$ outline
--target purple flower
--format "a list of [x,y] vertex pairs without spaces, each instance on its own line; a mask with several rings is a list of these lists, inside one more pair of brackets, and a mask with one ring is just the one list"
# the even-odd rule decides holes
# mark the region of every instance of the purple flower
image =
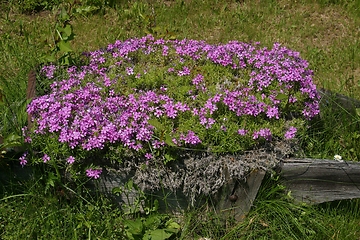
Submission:
[[45,163],[49,161],[50,159],[50,157],[46,154],[44,154],[42,158],[43,162]]
[[258,130],[260,131],[254,131],[253,135],[253,139],[259,139],[257,138],[262,137],[269,141],[270,141],[272,137],[272,133],[271,133],[270,129],[266,128],[262,129]]
[[100,169],[95,169],[89,168],[91,169],[87,169],[86,172],[86,176],[90,178],[98,179],[99,178],[101,173],[102,173],[102,170]]
[[129,67],[126,68],[127,75],[133,75],[134,73],[134,72],[133,68]]
[[49,66],[44,66],[41,70],[41,72],[45,74],[45,75],[48,79],[52,79],[54,77],[54,73],[56,69],[56,66],[52,65],[47,65]]
[[290,139],[294,138],[297,131],[297,128],[296,128],[292,126],[288,129],[288,130],[284,135],[285,139]]
[[73,164],[75,162],[75,158],[73,156],[69,156],[67,159],[67,163],[69,164]]
[[184,66],[182,70],[178,71],[178,76],[181,76],[190,75],[190,69],[188,67]]
[[146,159],[149,160],[153,158],[153,155],[150,153],[146,153],[145,156]]
[[26,156],[27,158],[27,152],[26,152],[19,158],[20,162],[20,164],[23,168],[27,163],[28,162]]
[[248,133],[248,130],[243,129],[239,129],[238,132],[239,135],[244,136]]
[[[203,41],[191,40],[172,40],[154,39],[151,35],[141,38],[136,38],[115,42],[104,49],[87,53],[88,63],[80,67],[69,67],[66,73],[55,77],[58,81],[51,84],[50,94],[34,98],[26,110],[32,117],[34,129],[31,134],[24,134],[28,143],[32,141],[28,136],[35,138],[39,135],[54,137],[72,149],[78,148],[85,150],[102,149],[109,145],[118,144],[141,155],[149,145],[156,149],[166,147],[164,141],[153,140],[162,131],[168,132],[177,127],[182,134],[173,141],[177,145],[188,144],[193,145],[201,143],[200,138],[190,130],[193,126],[202,132],[213,127],[217,122],[223,131],[230,131],[224,127],[229,124],[220,120],[225,116],[238,123],[250,120],[262,124],[268,117],[273,122],[280,118],[285,106],[291,111],[302,112],[302,118],[310,119],[319,114],[319,96],[312,80],[313,72],[308,69],[308,63],[300,58],[298,54],[276,43],[271,49],[261,47],[256,44],[249,44],[233,41],[226,44],[210,45]],[[271,140],[272,135],[271,130],[260,125],[251,135],[244,129],[238,129],[237,134],[251,138]],[[213,76],[201,75],[207,72],[208,63],[217,67],[227,66],[221,72],[225,76]],[[155,71],[161,71],[162,81],[159,86],[155,84],[142,84],[142,76],[151,78],[159,76]],[[50,79],[63,70],[51,65],[43,68],[42,73]],[[159,119],[164,129],[158,129],[149,124],[149,120],[155,117]],[[296,128],[284,129],[284,138],[289,139],[295,136]],[[160,59],[143,64],[133,60],[136,59]],[[76,157],[70,156],[65,162],[72,164]],[[44,154],[43,162],[49,161],[50,157]],[[183,90],[189,94],[178,96]],[[22,163],[26,164],[27,160],[24,155]],[[207,143],[212,144],[211,139],[206,139]],[[179,136],[175,129],[174,136]],[[188,119],[190,123],[182,123]]]
[[198,85],[203,81],[204,77],[200,74],[199,74],[193,79],[192,80],[192,84],[194,85]]
[[189,130],[186,136],[182,135],[180,136],[180,140],[183,140],[186,144],[190,144],[195,145],[201,143],[201,141],[199,137],[195,135],[195,133],[194,132]]
[[278,107],[270,107],[267,109],[267,113],[266,114],[268,118],[271,118],[276,117],[274,118],[279,119],[279,116]]

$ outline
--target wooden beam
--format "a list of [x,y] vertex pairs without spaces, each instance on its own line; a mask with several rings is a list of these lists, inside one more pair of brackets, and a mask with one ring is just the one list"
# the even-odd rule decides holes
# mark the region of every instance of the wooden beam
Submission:
[[281,162],[279,170],[282,182],[291,193],[291,195],[295,200],[315,204],[338,200],[360,198],[360,162],[341,162],[333,160],[311,159],[286,159]]

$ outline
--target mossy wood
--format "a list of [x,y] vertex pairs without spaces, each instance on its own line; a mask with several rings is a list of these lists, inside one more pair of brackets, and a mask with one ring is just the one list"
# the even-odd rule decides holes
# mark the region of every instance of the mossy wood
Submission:
[[349,199],[360,198],[360,163],[347,161],[345,162],[341,162],[333,160],[313,159],[286,159],[281,162],[280,167],[280,175],[282,179],[282,182],[291,193],[290,194],[295,200],[315,204],[332,201]]
[[[209,209],[214,210],[224,217],[233,217],[237,220],[242,220],[249,211],[256,197],[256,196],[266,172],[262,170],[254,170],[247,176],[246,180],[228,179],[225,185],[220,189],[218,193],[211,197],[199,197],[194,204],[193,202],[181,192],[173,192],[166,189],[154,192],[147,192],[146,194],[152,197],[152,200],[158,200],[159,204],[159,210],[174,213],[180,213],[192,207],[199,207],[206,203]],[[120,174],[117,172],[107,169],[107,170],[98,181],[92,181],[101,192],[109,194],[113,198],[112,190],[115,188],[125,184],[130,179],[128,174]],[[133,189],[122,193],[114,199],[120,204],[132,205],[138,196],[138,192]]]

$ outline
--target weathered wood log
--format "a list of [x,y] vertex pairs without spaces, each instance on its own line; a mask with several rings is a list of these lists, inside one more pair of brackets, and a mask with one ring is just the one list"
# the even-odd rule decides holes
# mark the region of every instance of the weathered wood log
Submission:
[[280,175],[282,179],[282,182],[291,193],[291,196],[297,201],[308,202],[306,203],[315,204],[332,201],[349,199],[360,198],[360,162],[341,162],[333,160],[313,159],[286,159],[281,162],[280,167]]
[[218,195],[219,195],[218,201],[216,204],[216,209],[218,213],[222,216],[227,217],[233,217],[238,221],[242,221],[250,210],[256,197],[256,196],[266,172],[262,170],[254,170],[247,177],[246,181],[242,181],[234,179],[232,179],[225,185],[222,188]]
[[[256,196],[266,172],[262,170],[254,170],[247,176],[246,180],[228,179],[228,181],[213,198],[210,198],[205,196],[196,200],[195,206],[190,199],[180,192],[173,192],[167,189],[161,191],[151,192],[146,192],[146,195],[159,202],[159,211],[176,214],[183,212],[191,207],[201,207],[208,199],[209,208],[212,208],[223,217],[232,217],[239,221],[243,220],[246,215],[250,210],[256,197]],[[100,192],[107,194],[113,198],[121,205],[129,205],[134,204],[139,196],[137,191],[133,190],[125,191],[116,197],[111,193],[113,188],[123,186],[131,178],[131,174],[120,174],[109,169],[108,169],[103,173],[101,178],[92,182]]]
[[360,107],[360,100],[355,99],[329,90],[321,88],[322,89],[318,89],[319,95],[320,93],[321,100],[320,102],[321,106],[326,107],[333,109],[343,109],[354,115],[356,114],[356,109]]

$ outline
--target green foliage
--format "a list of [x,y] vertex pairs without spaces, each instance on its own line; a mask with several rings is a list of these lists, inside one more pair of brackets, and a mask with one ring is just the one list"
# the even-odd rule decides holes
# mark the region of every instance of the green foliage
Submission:
[[56,0],[50,0],[46,1],[40,0],[20,0],[16,1],[11,1],[10,5],[12,3],[16,5],[21,13],[30,14],[38,12],[45,10],[52,10],[53,8],[54,7],[59,5],[59,4],[64,1]]
[[44,56],[44,60],[49,62],[53,62],[57,61],[57,63],[61,66],[73,64],[74,62],[72,55],[73,50],[70,44],[70,42],[74,39],[75,35],[73,31],[73,28],[71,24],[72,13],[72,9],[73,5],[70,4],[67,8],[62,7],[57,15],[57,19],[54,27],[53,42],[50,46],[50,54]]
[[123,239],[125,235],[124,230],[123,219],[119,210],[113,206],[111,202],[105,198],[100,196],[94,197],[82,189],[79,188],[74,191],[69,191],[69,188],[56,187],[44,192],[44,182],[40,179],[36,177],[28,182],[17,183],[18,189],[12,189],[14,182],[2,182],[0,194],[0,239],[86,239],[90,238],[113,239]]
[[183,227],[182,237],[185,239],[196,239],[200,237],[205,237],[213,239],[231,240],[248,239],[329,239],[333,237],[335,239],[358,239],[360,235],[358,226],[360,222],[359,205],[359,200],[345,201],[333,204],[323,204],[319,206],[312,206],[294,202],[290,193],[282,186],[279,178],[269,174],[264,180],[262,185],[259,190],[258,195],[251,210],[242,222],[231,221],[231,219],[225,219],[210,212],[203,212],[201,209],[185,216],[186,223]]
[[145,218],[128,219],[124,220],[125,231],[126,233],[127,239],[134,240],[142,239],[143,240],[163,240],[172,238],[177,235],[180,231],[180,225],[166,215],[154,214],[156,215],[150,215]]
[[141,239],[145,240],[149,239],[158,240],[163,240],[171,238],[177,235],[180,231],[181,226],[168,216],[170,215],[158,214],[158,200],[153,201],[149,196],[147,196],[131,179],[122,186],[116,187],[111,192],[119,197],[123,197],[124,202],[121,207],[124,215],[126,219],[124,219],[125,232],[128,239],[134,240]]
[[125,196],[124,202],[122,205],[122,209],[125,215],[129,215],[135,217],[142,213],[148,215],[154,213],[158,210],[158,201],[150,201],[146,196],[144,192],[134,183],[132,179],[129,179],[123,186],[115,187],[112,191],[112,193],[118,196]]
[[[144,215],[136,217],[132,215],[125,214],[105,196],[91,194],[87,188],[79,186],[73,189],[67,186],[61,186],[55,183],[56,176],[50,174],[48,179],[44,179],[43,175],[39,176],[37,172],[30,181],[24,182],[16,189],[12,189],[13,179],[5,185],[1,178],[0,201],[0,239],[23,239],[27,238],[34,239],[133,239],[147,239],[164,240],[176,237],[180,232],[180,225],[168,215],[160,214],[155,210]],[[129,182],[125,188],[132,189],[136,187]],[[53,185],[53,187],[46,190],[48,184]]]

